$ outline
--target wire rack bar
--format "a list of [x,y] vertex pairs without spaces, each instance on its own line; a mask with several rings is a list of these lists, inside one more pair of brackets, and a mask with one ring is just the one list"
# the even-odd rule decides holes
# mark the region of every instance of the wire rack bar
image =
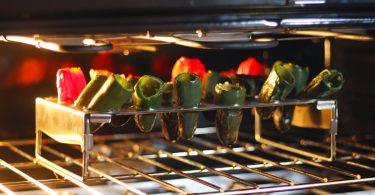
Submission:
[[301,190],[316,188],[333,186],[346,185],[361,183],[366,183],[375,182],[375,177],[370,177],[372,178],[364,178],[356,180],[351,180],[333,181],[317,183],[297,184],[292,186],[288,186],[286,185],[282,186],[270,187],[266,187],[259,189],[256,190],[252,189],[240,190],[232,191],[228,191],[221,193],[199,193],[199,195],[208,194],[212,195],[217,194],[217,195],[222,194],[220,195],[249,194],[260,194],[265,193],[280,192],[284,191]]
[[7,194],[8,195],[16,195],[16,193],[12,191],[8,188],[2,184],[0,184],[0,193],[1,191]]
[[[184,190],[169,183],[159,179],[155,177],[143,172],[138,170],[123,163],[105,156],[100,156],[106,161],[112,163],[124,169],[132,172],[135,174],[141,175],[142,176],[152,181],[154,181],[160,184],[168,189],[172,190],[178,193],[186,194],[190,192],[185,190]],[[92,153],[97,156],[99,155],[96,153]]]
[[176,148],[187,151],[188,152],[196,152],[200,155],[213,160],[226,164],[233,167],[233,168],[238,167],[239,167],[244,170],[258,174],[266,177],[276,182],[285,183],[287,183],[289,185],[294,185],[295,182],[287,179],[282,178],[254,168],[249,168],[248,166],[240,164],[234,161],[223,158],[217,156],[209,155],[206,154],[202,151],[195,148],[187,147],[180,144],[172,144],[163,140],[159,139],[157,140]]
[[271,164],[274,166],[281,168],[298,173],[312,178],[322,182],[327,182],[328,180],[327,178],[318,176],[314,174],[299,169],[286,166],[282,165],[278,162],[277,162],[253,155],[245,153],[241,153],[233,151],[231,148],[226,147],[217,145],[202,139],[197,138],[192,140],[192,141],[198,143],[207,147],[215,148],[220,147],[224,149],[230,153],[238,156],[252,160],[258,161],[259,162]]
[[176,156],[175,157],[172,153],[166,152],[168,151],[153,148],[145,145],[141,145],[141,147],[146,149],[157,153],[160,155],[166,155],[171,158],[178,161],[182,162],[195,167],[199,168],[200,171],[206,170],[212,173],[223,176],[230,179],[238,182],[244,184],[244,185],[253,187],[257,189],[260,187],[256,184],[257,183],[247,181],[226,173],[209,167],[200,163],[184,158]]
[[0,165],[1,165],[9,169],[20,176],[31,182],[37,186],[41,189],[49,194],[57,195],[57,192],[43,184],[38,181],[25,173],[22,171],[14,167],[13,166],[2,159],[0,159]]
[[300,161],[305,164],[311,165],[317,167],[329,170],[334,171],[343,175],[345,175],[356,179],[360,179],[362,175],[353,173],[331,166],[328,166],[312,161],[301,158],[295,156],[280,152],[272,150],[273,149],[264,149],[263,152],[277,156],[284,158],[291,159],[291,160]]
[[353,142],[353,140],[347,139],[341,139],[343,140],[338,140],[338,143],[348,146],[350,146],[365,150],[369,151],[370,152],[375,152],[375,148],[374,148],[370,146],[361,144],[362,143]]
[[[181,171],[175,169],[171,167],[156,161],[152,159],[146,158],[140,155],[136,155],[136,158],[141,161],[145,162],[149,164],[154,165],[165,170],[169,172],[172,172],[179,175],[190,179],[194,181],[207,186],[218,191],[222,192],[225,190],[220,187],[216,185],[210,183],[206,181],[193,176],[185,173]],[[129,155],[129,153],[128,153],[123,150],[120,151],[123,153]]]
[[[137,189],[132,187],[121,181],[105,173],[90,166],[89,165],[89,170],[103,177],[104,177],[113,182],[136,194],[140,194],[141,195],[145,194],[145,193]],[[72,161],[75,164],[82,167],[83,166],[82,163],[77,160],[72,160],[73,158],[48,146],[44,146],[43,149],[55,155],[68,161]]]
[[[133,158],[141,162],[156,166],[164,171],[147,173],[143,172],[139,173],[134,171],[130,174],[122,175],[110,175],[89,165],[89,171],[101,177],[92,177],[87,181],[94,183],[98,181],[111,181],[117,184],[121,185],[129,179],[136,179],[133,181],[148,179],[149,176],[155,179],[150,181],[158,182],[163,181],[161,177],[178,176],[181,178],[187,178],[216,190],[205,194],[234,194],[267,193],[292,190],[298,190],[341,185],[347,185],[358,184],[358,189],[365,190],[372,190],[373,186],[365,186],[360,183],[366,183],[375,182],[375,177],[370,177],[375,170],[372,166],[373,159],[367,157],[371,155],[364,152],[358,154],[353,148],[349,147],[349,150],[342,148],[338,148],[338,153],[347,155],[336,159],[333,161],[351,166],[344,169],[336,167],[333,163],[300,157],[272,147],[255,143],[242,141],[238,141],[236,147],[232,148],[227,148],[214,143],[205,138],[210,135],[199,136],[185,142],[193,144],[197,144],[207,149],[199,149],[181,143],[173,144],[164,140],[160,140],[161,134],[157,134],[139,135],[142,140],[132,141],[138,137],[131,135],[127,136],[133,139],[128,141],[125,135],[119,136],[118,135],[98,137],[97,140],[105,141],[109,141],[108,145],[113,152],[121,152],[122,156],[114,158],[93,151],[91,155],[98,158],[127,170],[124,166],[130,166],[119,160],[126,158]],[[293,185],[283,182],[269,186],[262,186],[254,182],[243,180],[226,172],[232,170],[241,171],[241,173],[247,172],[248,168],[255,169],[261,168],[262,172],[273,175],[267,169],[273,167],[284,169],[296,173],[300,173],[298,171],[283,168],[291,165],[309,165],[322,171],[331,171],[335,174],[332,180],[323,181],[317,180],[312,183],[297,183],[293,181]],[[7,148],[31,162],[19,162],[11,164],[7,163],[19,170],[18,168],[27,169],[27,165],[34,167],[38,166],[47,167],[66,179],[56,179],[48,181],[34,179],[43,185],[49,186],[55,183],[64,183],[69,182],[83,188],[92,194],[102,194],[79,180],[81,178],[73,173],[71,173],[56,164],[67,165],[73,164],[82,166],[82,161],[73,158],[66,153],[44,145],[42,149],[63,159],[52,162],[43,160],[43,158],[37,160],[24,150],[17,146],[22,146],[21,141],[17,144],[10,143],[2,141],[0,145]],[[206,181],[201,177],[194,174],[209,172],[213,174],[229,178],[236,182],[236,189],[228,190],[218,186],[214,182]],[[179,170],[158,161],[158,158],[168,158],[197,167],[198,169]],[[188,159],[189,156],[205,157],[230,166],[213,168],[201,163]],[[251,155],[251,159],[260,163],[248,165],[242,164],[245,168],[237,165],[240,163],[227,159],[226,154],[233,155],[249,159],[242,155]],[[7,193],[5,188],[13,190],[23,188],[17,188],[18,185],[36,185],[30,181],[18,182],[0,183],[0,191]],[[281,161],[272,160],[274,164],[267,162],[268,158],[257,156],[254,160],[252,152],[259,152],[285,159]],[[133,145],[130,157],[128,151],[120,147],[115,147],[110,144],[110,140],[118,140],[114,143]],[[355,173],[350,167],[356,167],[371,171],[362,175]],[[187,190],[178,191],[165,185],[161,184],[165,189],[186,194],[191,192]],[[175,148],[184,152],[168,152],[164,147]],[[159,150],[159,145],[153,146],[146,143],[163,143],[164,148]],[[315,141],[304,140],[299,144],[308,145]],[[177,188],[174,182],[167,182]],[[72,148],[81,149],[71,144]],[[33,143],[23,142],[27,145]],[[319,147],[320,143],[313,145]],[[138,194],[145,193],[140,190]],[[307,173],[306,169],[300,169]],[[356,161],[362,159],[367,161]],[[122,163],[120,165],[112,162]],[[218,156],[219,160],[215,157]],[[143,140],[149,140],[145,142]]]

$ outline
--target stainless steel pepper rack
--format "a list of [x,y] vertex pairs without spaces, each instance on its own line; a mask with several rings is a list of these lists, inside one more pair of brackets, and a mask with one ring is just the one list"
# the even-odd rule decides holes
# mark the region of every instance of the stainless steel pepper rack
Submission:
[[273,147],[310,157],[316,158],[321,160],[330,161],[334,158],[336,141],[335,139],[337,132],[337,106],[335,100],[318,100],[314,99],[302,100],[290,100],[268,103],[264,103],[256,101],[249,101],[240,106],[226,106],[203,103],[197,108],[186,109],[175,107],[163,107],[153,110],[142,110],[124,109],[116,113],[100,113],[81,110],[74,107],[57,103],[56,98],[36,98],[36,145],[35,152],[36,158],[39,162],[53,170],[58,170],[66,172],[63,168],[53,163],[42,155],[42,148],[44,148],[42,138],[43,133],[60,143],[72,145],[79,145],[82,153],[82,175],[78,175],[67,171],[68,175],[72,179],[86,181],[89,177],[89,161],[91,150],[94,145],[93,133],[90,128],[90,124],[97,124],[110,123],[113,115],[125,115],[144,114],[168,112],[201,111],[205,111],[221,109],[236,108],[243,109],[276,106],[316,105],[317,110],[329,109],[333,111],[331,116],[330,143],[330,156],[324,156],[287,146],[272,140],[268,139],[262,137],[261,120],[255,111],[255,140]]

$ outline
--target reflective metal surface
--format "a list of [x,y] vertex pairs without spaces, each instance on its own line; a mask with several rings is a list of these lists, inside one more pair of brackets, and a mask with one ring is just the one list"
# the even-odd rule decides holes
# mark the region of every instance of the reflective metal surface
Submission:
[[[73,167],[82,165],[78,155],[73,153],[80,151],[79,147],[71,145],[63,150],[59,149],[62,145],[50,140],[44,140],[43,151],[54,158],[53,163],[65,168],[59,169],[34,158],[29,149],[33,147],[34,142],[30,140],[6,141],[0,142],[0,160],[13,151],[14,157],[12,162],[1,161],[0,172],[0,191],[10,194],[18,193],[37,194],[43,191],[50,193],[106,194],[110,192],[114,194],[131,193],[137,194],[167,192],[209,194],[216,194],[220,193],[229,194],[269,193],[281,191],[302,190],[308,193],[310,188],[317,192],[323,187],[349,186],[356,183],[355,189],[372,190],[371,184],[363,185],[365,183],[375,182],[374,163],[375,159],[366,151],[371,152],[375,148],[361,143],[370,141],[372,137],[344,137],[338,140],[337,158],[330,162],[326,162],[319,159],[289,153],[270,146],[256,143],[249,133],[241,133],[239,142],[231,148],[224,147],[218,144],[214,135],[210,134],[199,135],[191,140],[172,143],[165,141],[160,133],[145,134],[130,134],[99,136],[95,137],[95,143],[111,151],[105,153],[98,151],[90,152],[93,158],[89,166],[90,178],[84,183],[72,176],[77,174]],[[324,144],[311,140],[304,140],[299,144],[312,145],[325,148]],[[28,180],[10,180],[13,174],[20,175]],[[153,170],[145,170],[147,164],[158,168]],[[134,161],[142,166],[130,165],[129,161]],[[48,172],[45,168],[50,169],[60,177],[56,178],[52,172]],[[329,192],[329,188],[323,188],[321,192]],[[70,188],[78,185],[81,188]],[[42,176],[49,173],[50,177]],[[4,171],[11,171],[7,175]],[[38,189],[42,191],[29,191]],[[206,133],[212,132],[207,129]]]

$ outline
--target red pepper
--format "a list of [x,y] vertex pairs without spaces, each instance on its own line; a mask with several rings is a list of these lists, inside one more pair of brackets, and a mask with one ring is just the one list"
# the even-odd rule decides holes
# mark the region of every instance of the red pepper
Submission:
[[173,82],[175,77],[179,74],[185,72],[189,72],[194,73],[200,77],[202,82],[207,71],[206,70],[204,65],[199,58],[189,58],[182,56],[176,62],[173,67],[171,77],[171,81]]
[[265,65],[264,65],[259,62],[254,58],[252,57],[250,57],[245,60],[241,62],[237,70],[237,74],[255,76],[265,76]]
[[228,77],[237,75],[236,74],[236,70],[232,69],[228,69],[230,70],[220,72],[219,74],[223,77]]
[[84,89],[86,85],[86,81],[84,75],[82,71],[79,67],[75,67],[71,68],[67,68],[59,69],[57,72],[56,78],[56,82],[58,93],[58,101],[61,102],[68,103],[70,104],[74,102],[80,94],[83,89]]

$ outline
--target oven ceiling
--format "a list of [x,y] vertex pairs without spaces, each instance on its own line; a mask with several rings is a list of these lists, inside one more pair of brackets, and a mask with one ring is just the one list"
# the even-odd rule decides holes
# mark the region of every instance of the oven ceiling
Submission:
[[[133,1],[127,0],[90,0],[78,1],[74,0],[58,1],[39,0],[29,1],[14,0],[7,2],[7,7],[0,12],[0,41],[21,42],[43,48],[61,52],[92,52],[104,50],[113,50],[112,47],[123,49],[122,47],[167,44],[174,44],[197,48],[210,49],[253,49],[276,47],[279,41],[298,39],[330,37],[343,38],[366,41],[373,40],[375,29],[375,2],[366,0],[332,0],[267,0],[263,1],[229,0],[212,1],[208,0],[160,0],[156,1],[144,0]],[[92,39],[95,44],[88,45],[82,43],[84,39]],[[13,39],[12,35],[24,36],[31,40],[18,37]]]
[[193,32],[197,29],[225,31],[231,30],[235,31],[274,28],[308,28],[324,27],[371,26],[375,25],[375,2],[367,0],[278,0],[220,0],[216,1],[208,0],[139,0],[135,1],[125,0],[84,0],[80,1],[72,0],[59,1],[39,0],[27,1],[14,0],[7,1],[0,13],[0,34],[52,34],[56,35],[87,34],[130,33],[143,33],[147,30],[154,33],[178,32]]

